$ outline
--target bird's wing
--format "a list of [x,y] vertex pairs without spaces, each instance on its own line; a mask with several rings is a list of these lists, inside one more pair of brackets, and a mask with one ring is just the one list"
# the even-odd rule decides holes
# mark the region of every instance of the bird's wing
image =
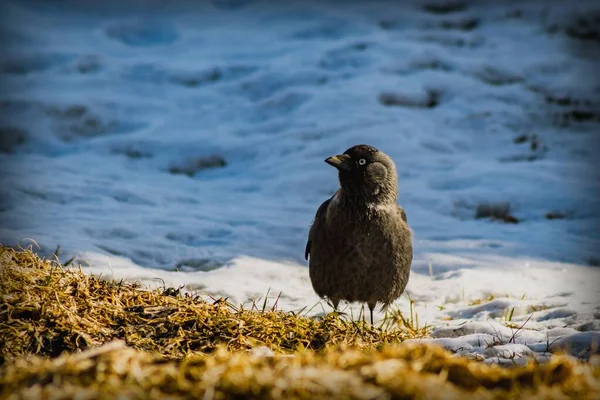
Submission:
[[407,217],[405,212],[403,208],[399,205],[398,204],[398,209],[402,218],[406,223],[407,221]]
[[319,226],[325,218],[328,206],[332,198],[330,198],[322,203],[318,209],[314,220],[309,232],[308,239],[305,250],[305,258],[307,261],[311,250],[312,240],[315,231]]

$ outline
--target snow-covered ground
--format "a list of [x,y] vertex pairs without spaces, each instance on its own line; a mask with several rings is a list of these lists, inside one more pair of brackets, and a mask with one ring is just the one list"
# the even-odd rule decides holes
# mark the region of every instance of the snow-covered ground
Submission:
[[[63,261],[76,254],[93,265],[88,271],[116,278],[137,279],[149,284],[179,286],[239,302],[269,293],[282,309],[310,309],[313,314],[324,312],[311,288],[303,255],[307,232],[318,205],[337,189],[336,172],[322,160],[357,143],[370,143],[389,154],[398,164],[401,202],[415,235],[415,259],[407,293],[396,304],[407,315],[410,295],[421,323],[433,324],[435,340],[462,353],[492,359],[525,356],[572,342],[584,347],[600,337],[600,172],[594,167],[600,148],[600,80],[597,70],[600,53],[599,7],[596,2],[502,1],[317,1],[107,2],[2,0],[1,9],[0,182],[0,242],[10,245],[32,237],[47,255],[60,245]],[[501,221],[482,218],[490,207],[501,211]],[[476,305],[471,302],[492,296],[494,300]]]

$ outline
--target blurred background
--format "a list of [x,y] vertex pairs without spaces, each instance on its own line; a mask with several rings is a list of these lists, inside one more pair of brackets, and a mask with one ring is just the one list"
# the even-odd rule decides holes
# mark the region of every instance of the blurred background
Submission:
[[600,262],[598,149],[600,142],[600,84],[598,66],[600,51],[600,7],[597,2],[432,0],[428,1],[274,1],[243,0],[203,1],[2,1],[0,124],[0,242],[12,245],[34,239],[43,254],[53,254],[59,245],[61,260],[85,253],[129,262],[136,267],[172,271],[216,271],[240,257],[306,266],[303,256],[307,233],[317,207],[338,188],[337,175],[323,160],[361,142],[376,146],[394,158],[399,172],[400,199],[415,235],[415,271],[436,273],[480,266],[484,260],[501,270],[511,258],[598,266]]

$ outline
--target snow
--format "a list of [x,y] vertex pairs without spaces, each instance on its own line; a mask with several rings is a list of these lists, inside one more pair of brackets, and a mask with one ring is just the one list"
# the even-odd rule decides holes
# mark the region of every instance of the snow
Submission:
[[575,334],[561,337],[550,346],[553,351],[560,351],[572,354],[577,356],[586,358],[591,354],[599,354],[600,338],[600,332],[581,332]]
[[[196,3],[147,1],[85,3],[64,0],[61,4],[38,1],[3,1],[1,74],[5,89],[0,96],[0,188],[0,243],[37,243],[45,255],[61,247],[63,261],[74,255],[92,265],[84,270],[112,278],[136,279],[152,286],[177,286],[240,303],[269,294],[271,304],[281,292],[277,307],[317,315],[330,310],[313,292],[303,256],[307,232],[317,207],[338,188],[335,171],[322,160],[357,143],[369,143],[388,153],[398,164],[400,199],[414,233],[415,258],[407,291],[395,304],[407,316],[411,299],[420,322],[433,325],[436,343],[490,360],[529,357],[523,345],[542,356],[549,350],[548,340],[571,340],[592,351],[600,320],[599,260],[600,176],[595,164],[600,144],[600,86],[593,69],[600,54],[596,39],[580,39],[594,31],[576,24],[599,7],[592,1],[581,1],[575,6],[541,1],[465,3],[463,8],[442,12],[417,2],[319,2],[217,1]],[[501,220],[474,217],[485,213],[497,215]],[[359,304],[345,310],[359,316]],[[545,218],[549,212],[562,218]]]

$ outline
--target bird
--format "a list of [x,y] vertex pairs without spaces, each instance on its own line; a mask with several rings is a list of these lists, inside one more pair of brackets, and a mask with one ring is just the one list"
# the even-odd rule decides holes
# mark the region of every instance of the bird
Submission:
[[309,274],[313,289],[319,297],[330,301],[337,312],[339,301],[367,303],[370,313],[370,321],[373,326],[373,313],[377,304],[381,303],[383,311],[404,292],[409,279],[413,256],[412,231],[408,224],[406,213],[398,203],[398,177],[395,163],[387,154],[368,144],[359,144],[348,149],[342,154],[329,157],[324,161],[338,170],[339,189],[319,206],[309,231],[305,251],[305,260],[309,260]]

